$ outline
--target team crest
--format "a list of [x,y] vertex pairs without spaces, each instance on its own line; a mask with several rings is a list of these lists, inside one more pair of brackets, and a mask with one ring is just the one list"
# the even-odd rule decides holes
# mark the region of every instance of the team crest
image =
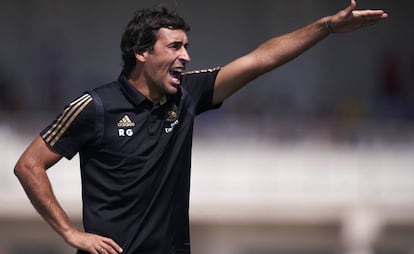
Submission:
[[171,107],[167,112],[166,116],[166,120],[169,124],[169,127],[167,127],[166,126],[165,131],[167,134],[172,132],[175,127],[175,126],[179,124],[178,117],[178,112],[177,114],[178,108],[175,104],[171,106]]
[[178,109],[176,105],[172,105],[171,109],[167,112],[167,116],[166,121],[171,122],[175,122],[177,120],[178,116],[177,111]]

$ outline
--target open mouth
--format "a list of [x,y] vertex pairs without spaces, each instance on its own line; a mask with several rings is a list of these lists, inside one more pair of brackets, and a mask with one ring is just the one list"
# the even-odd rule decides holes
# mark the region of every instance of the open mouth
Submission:
[[172,77],[175,82],[175,83],[179,84],[181,79],[182,71],[183,73],[183,68],[173,68],[175,69],[170,69],[169,72],[170,76]]

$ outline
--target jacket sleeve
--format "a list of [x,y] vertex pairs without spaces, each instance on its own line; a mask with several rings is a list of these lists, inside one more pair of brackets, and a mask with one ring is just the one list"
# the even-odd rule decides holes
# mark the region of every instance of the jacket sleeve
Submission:
[[68,159],[71,159],[84,145],[93,140],[96,135],[95,118],[96,120],[95,111],[95,106],[92,97],[89,93],[85,93],[65,107],[62,113],[51,123],[44,129],[42,130],[40,134],[43,140],[56,152]]

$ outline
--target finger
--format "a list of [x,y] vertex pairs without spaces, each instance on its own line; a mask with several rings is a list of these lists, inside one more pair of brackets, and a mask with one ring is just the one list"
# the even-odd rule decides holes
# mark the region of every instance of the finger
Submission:
[[353,11],[355,10],[356,6],[356,2],[355,0],[351,0],[351,4],[345,9],[346,13],[349,14]]
[[115,250],[110,246],[104,243],[102,247],[101,247],[97,250],[99,254],[117,254],[120,253]]
[[342,20],[351,20],[353,18],[356,6],[356,4],[355,0],[351,0],[351,4],[349,6],[337,13],[338,18],[340,18]]
[[99,251],[99,249],[94,248],[91,250],[85,250],[88,252],[92,254],[101,254]]
[[385,18],[389,15],[382,10],[362,10],[358,11],[353,11],[354,17],[359,18]]
[[98,252],[101,254],[117,254],[120,253],[111,246],[111,245],[104,243],[103,243],[101,248],[99,248]]
[[115,252],[108,252],[111,253],[122,253],[123,250],[122,249],[116,242],[109,238],[103,238],[103,242],[106,244],[107,248],[105,249],[113,251],[112,250]]
[[356,0],[351,0],[351,5],[350,6],[353,11],[356,7]]
[[100,254],[107,254],[107,253],[103,247],[101,247],[96,251]]

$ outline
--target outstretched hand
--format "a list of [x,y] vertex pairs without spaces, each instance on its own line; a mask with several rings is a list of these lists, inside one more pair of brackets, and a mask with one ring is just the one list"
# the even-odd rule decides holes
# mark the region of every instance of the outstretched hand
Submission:
[[387,18],[388,14],[382,10],[355,10],[356,6],[356,0],[351,0],[351,4],[346,8],[340,11],[336,14],[329,17],[330,28],[332,32],[339,33],[343,33],[353,31],[363,27],[373,25]]

